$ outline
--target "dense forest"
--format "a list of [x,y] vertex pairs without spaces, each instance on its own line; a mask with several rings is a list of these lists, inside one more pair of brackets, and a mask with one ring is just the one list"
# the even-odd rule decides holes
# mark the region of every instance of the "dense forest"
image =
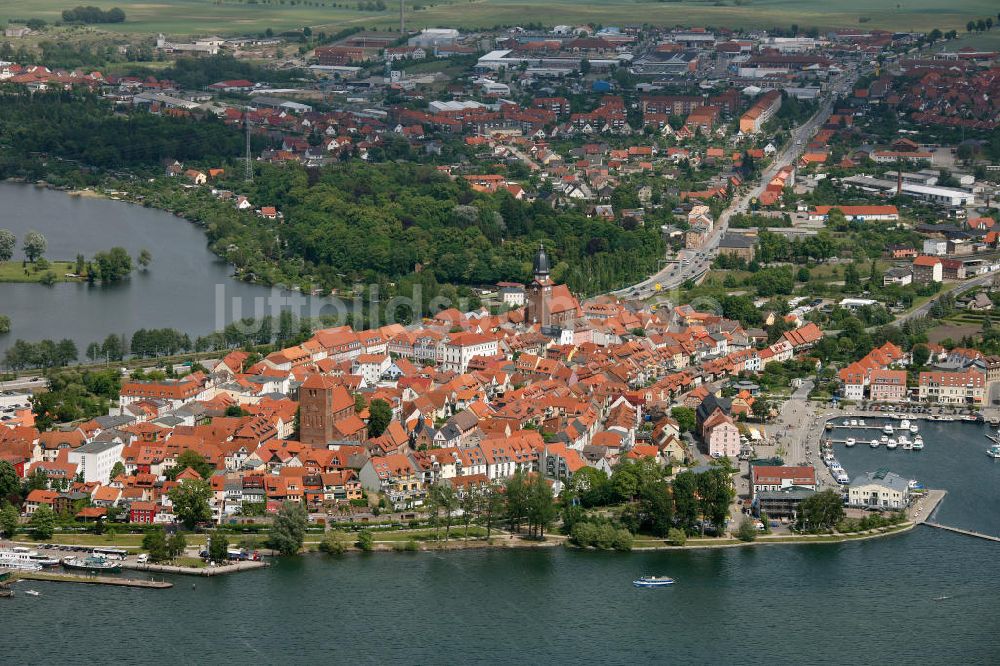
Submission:
[[[380,283],[382,296],[410,295],[409,284],[421,283],[426,300],[441,293],[441,285],[489,285],[501,280],[528,280],[534,250],[543,242],[554,261],[553,278],[581,293],[593,295],[647,276],[663,253],[662,239],[655,224],[627,229],[615,221],[589,218],[576,208],[554,209],[549,204],[518,202],[505,191],[493,195],[474,192],[462,179],[453,180],[430,165],[390,162],[374,164],[356,160],[309,171],[297,165],[260,165],[253,183],[222,181],[217,185],[247,196],[255,207],[274,205],[284,218],[271,222],[215,199],[205,188],[193,191],[181,188],[178,180],[161,177],[151,183],[137,179],[125,186],[151,206],[172,210],[204,226],[213,250],[234,264],[247,280],[341,289],[359,283]],[[242,133],[209,116],[203,119],[163,117],[142,112],[117,113],[96,97],[67,94],[34,95],[0,94],[0,176],[50,180],[50,173],[60,168],[70,182],[79,183],[80,171],[112,171],[161,175],[160,162],[168,156],[195,167],[234,166],[232,159],[242,153]],[[57,157],[72,164],[55,164],[38,156]]]
[[271,234],[257,235],[261,242],[252,248],[245,246],[247,225],[209,228],[209,234],[218,249],[238,243],[242,257],[254,263],[297,256],[316,268],[320,283],[338,283],[338,274],[369,283],[384,275],[397,280],[419,269],[431,273],[439,283],[468,284],[491,284],[501,280],[525,280],[530,278],[531,259],[540,242],[544,242],[555,259],[553,277],[580,292],[593,293],[645,275],[663,251],[656,228],[640,228],[628,231],[615,222],[589,218],[575,210],[559,211],[544,203],[524,204],[503,191],[495,195],[477,194],[462,179],[454,181],[427,166],[391,163],[376,165],[353,162],[310,174],[299,168],[268,169],[254,183],[251,200],[272,203],[285,213],[285,222],[279,226],[280,244],[276,248]]
[[228,127],[213,117],[196,120],[158,116],[145,113],[118,114],[105,102],[94,96],[67,93],[35,94],[0,94],[0,142],[6,150],[0,160],[0,177],[15,176],[27,157],[39,153],[79,162],[80,166],[113,169],[157,166],[163,158],[169,157],[181,160],[222,160],[241,153],[244,140],[238,128]]

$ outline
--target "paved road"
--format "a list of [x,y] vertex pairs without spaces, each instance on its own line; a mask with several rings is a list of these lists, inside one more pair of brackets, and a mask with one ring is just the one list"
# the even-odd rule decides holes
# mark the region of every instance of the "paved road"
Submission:
[[763,171],[757,184],[751,189],[736,197],[721,214],[715,224],[713,232],[703,247],[698,252],[683,250],[678,255],[689,259],[688,265],[672,262],[650,277],[636,284],[610,293],[615,295],[645,298],[653,295],[657,292],[677,288],[688,279],[698,279],[709,270],[713,254],[728,228],[728,221],[733,215],[747,212],[751,200],[758,197],[781,167],[795,162],[805,150],[806,146],[830,116],[837,98],[851,89],[859,74],[852,69],[846,71],[834,81],[821,106],[811,118],[791,132],[791,137],[782,150],[775,155],[769,167]]
[[4,382],[0,382],[0,391],[14,391],[35,390],[42,389],[47,387],[47,381],[39,377],[26,377]]
[[[952,289],[948,292],[954,296],[958,296],[974,288],[988,284],[996,277],[996,273],[987,273],[987,274],[968,280]],[[898,316],[894,323],[901,323],[910,319],[927,315],[936,297],[935,297],[913,310]]]

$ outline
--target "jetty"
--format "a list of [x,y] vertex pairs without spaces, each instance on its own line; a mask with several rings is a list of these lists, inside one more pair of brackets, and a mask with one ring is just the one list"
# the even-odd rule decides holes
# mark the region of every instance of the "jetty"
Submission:
[[139,563],[128,561],[122,563],[123,568],[140,571],[186,575],[192,575],[209,577],[263,568],[269,566],[267,562],[261,561],[248,560],[225,564],[217,566],[195,567],[148,563]]
[[61,582],[98,585],[153,589],[167,589],[173,587],[171,582],[115,577],[77,575],[42,571],[38,572],[19,571],[16,576],[22,580],[32,580],[50,582]]
[[934,522],[924,521],[923,524],[932,527],[968,536],[987,540],[995,542],[1000,542],[1000,536],[990,535],[970,530],[963,529]]
[[915,525],[924,524],[928,521],[946,495],[948,491],[936,489],[931,489],[918,498],[914,504],[908,510],[908,514],[910,519]]

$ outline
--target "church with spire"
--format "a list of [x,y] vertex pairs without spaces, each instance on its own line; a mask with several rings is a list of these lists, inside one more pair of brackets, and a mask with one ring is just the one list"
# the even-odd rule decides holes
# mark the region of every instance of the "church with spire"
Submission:
[[549,258],[543,245],[540,246],[534,257],[533,268],[534,279],[528,287],[526,297],[525,324],[538,325],[543,329],[559,328],[572,330],[581,313],[579,304],[566,285],[555,285],[550,277],[551,267]]

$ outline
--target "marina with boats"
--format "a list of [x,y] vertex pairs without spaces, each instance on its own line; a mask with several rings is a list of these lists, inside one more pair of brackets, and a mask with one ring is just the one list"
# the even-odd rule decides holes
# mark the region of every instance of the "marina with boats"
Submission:
[[[831,434],[821,440],[821,447],[828,448],[835,444],[843,444],[849,448],[864,443],[874,449],[883,446],[889,450],[921,451],[925,445],[923,437],[919,433],[919,428],[915,417],[901,416],[897,423],[893,420],[856,418],[832,419],[825,424],[825,430]],[[842,439],[835,436],[838,429],[851,431],[851,435]],[[875,430],[874,436],[863,431]]]

